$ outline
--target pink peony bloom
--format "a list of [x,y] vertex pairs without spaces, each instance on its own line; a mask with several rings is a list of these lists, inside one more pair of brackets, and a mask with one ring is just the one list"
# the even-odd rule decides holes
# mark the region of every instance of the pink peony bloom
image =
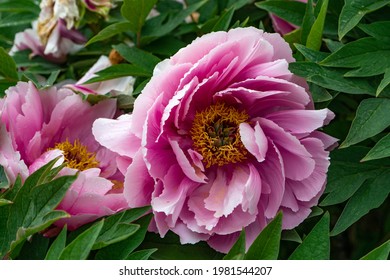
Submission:
[[[286,21],[275,15],[271,13],[270,14],[270,18],[271,18],[274,30],[282,35],[284,35],[293,31],[299,27],[295,25]],[[298,1],[303,3],[307,3],[307,0],[295,0],[293,1]]]
[[88,84],[83,84],[92,78],[96,77],[96,73],[113,65],[110,59],[106,56],[101,56],[98,60],[87,72],[81,79],[74,84],[69,84],[65,86],[77,92],[80,92],[86,95],[90,94],[99,95],[103,95],[109,93],[114,96],[120,94],[131,94],[133,91],[133,86],[136,78],[130,76],[126,77]]
[[71,217],[57,221],[56,226],[62,226],[65,222],[71,230],[105,215],[110,215],[127,207],[120,181],[123,181],[123,175],[118,170],[115,163],[116,155],[100,145],[94,138],[92,134],[92,125],[95,120],[102,117],[109,118],[113,117],[116,110],[116,100],[106,100],[92,106],[78,95],[67,89],[58,90],[54,87],[44,90],[37,90],[32,83],[20,82],[14,87],[9,88],[6,92],[6,97],[0,101],[1,122],[0,139],[0,164],[4,166],[11,183],[19,173],[23,180],[30,174],[51,160],[60,157],[58,164],[65,162],[67,166],[60,171],[60,175],[72,175],[80,171],[77,179],[71,186],[57,209],[66,211]]
[[154,228],[163,236],[170,230],[179,235],[182,243],[193,243],[203,240],[218,251],[227,252],[235,242],[241,230],[245,227],[248,247],[263,229],[281,209],[283,213],[283,229],[293,229],[306,218],[324,190],[329,162],[327,149],[335,143],[335,139],[317,130],[333,118],[333,113],[327,109],[315,110],[308,92],[306,83],[291,73],[288,68],[289,63],[294,61],[289,45],[277,34],[270,34],[254,28],[239,28],[224,32],[214,32],[197,39],[172,57],[156,66],[153,77],[136,100],[133,115],[123,115],[118,120],[98,119],[93,126],[93,133],[98,141],[122,157],[121,171],[126,169],[124,194],[131,208],[151,204],[154,215]]

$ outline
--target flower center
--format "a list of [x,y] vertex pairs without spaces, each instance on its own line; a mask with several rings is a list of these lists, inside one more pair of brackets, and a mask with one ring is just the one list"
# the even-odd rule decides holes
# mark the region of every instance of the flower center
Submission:
[[245,111],[239,111],[234,107],[226,105],[223,103],[217,103],[196,114],[190,132],[194,147],[203,157],[203,162],[207,168],[213,165],[223,166],[227,164],[240,162],[246,158],[247,151],[241,141],[239,133],[239,124],[247,121],[249,117]]
[[86,146],[82,145],[79,140],[75,140],[72,145],[67,139],[65,142],[57,143],[53,149],[58,149],[63,151],[66,164],[67,167],[80,170],[81,171],[91,168],[98,167],[99,163],[96,159],[96,154],[88,151]]

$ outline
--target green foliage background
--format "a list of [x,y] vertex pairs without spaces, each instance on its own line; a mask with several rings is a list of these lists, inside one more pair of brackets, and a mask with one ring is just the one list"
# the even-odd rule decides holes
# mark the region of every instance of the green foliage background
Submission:
[[[281,231],[281,212],[263,231],[246,253],[244,231],[232,250],[226,255],[215,252],[204,243],[193,245],[180,245],[178,237],[170,232],[164,239],[146,230],[151,218],[150,208],[131,209],[100,220],[72,232],[62,231],[57,237],[48,237],[50,225],[67,214],[55,209],[75,177],[55,177],[61,167],[52,169],[54,161],[36,171],[23,185],[19,179],[11,188],[0,166],[0,257],[7,259],[223,259],[388,259],[390,250],[390,129],[390,0],[309,0],[307,4],[291,1],[209,0],[187,0],[185,5],[169,0],[119,0],[107,19],[97,17],[87,10],[78,28],[90,39],[83,50],[69,57],[65,63],[58,66],[39,57],[29,58],[29,51],[22,51],[12,57],[8,55],[16,33],[30,27],[39,14],[39,0],[8,0],[0,2],[0,96],[4,96],[4,91],[20,80],[31,80],[40,88],[69,79],[78,80],[102,54],[108,55],[113,48],[124,58],[125,62],[103,70],[90,83],[129,75],[137,78],[133,98],[117,96],[119,107],[130,112],[133,102],[152,75],[154,66],[162,60],[169,57],[197,37],[210,32],[242,26],[254,26],[269,32],[274,32],[268,13],[272,13],[300,27],[285,37],[294,51],[296,62],[290,65],[290,70],[308,81],[316,108],[330,108],[337,116],[323,131],[341,140],[340,145],[331,154],[331,163],[325,193],[309,218],[294,230]],[[151,19],[147,17],[153,6],[160,13]],[[48,81],[44,84],[40,84],[36,75],[44,75]]]

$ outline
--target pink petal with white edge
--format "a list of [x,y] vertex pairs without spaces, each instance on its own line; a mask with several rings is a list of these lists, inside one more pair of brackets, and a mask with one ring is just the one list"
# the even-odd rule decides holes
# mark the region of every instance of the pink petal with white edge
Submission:
[[101,118],[96,120],[93,124],[92,131],[95,138],[101,145],[122,156],[126,156],[133,159],[141,144],[141,140],[137,137],[131,132],[132,116],[133,115],[125,114],[119,117],[115,120],[111,119],[107,119]]
[[151,200],[151,196],[154,189],[154,181],[150,176],[148,170],[144,161],[142,152],[138,151],[135,156],[132,163],[127,170],[127,173],[125,174],[124,189],[124,195],[130,207],[134,208],[143,206],[150,205]]
[[304,144],[310,153],[312,154],[316,164],[314,171],[311,176],[302,181],[298,181],[288,180],[287,185],[294,193],[296,198],[301,201],[309,201],[318,195],[326,181],[326,175],[328,168],[330,164],[329,159],[329,152],[324,149],[323,143],[319,139],[313,138],[307,138],[300,141]]
[[189,181],[181,172],[181,168],[177,165],[175,165],[170,168],[168,172],[162,181],[162,193],[158,195],[153,195],[151,204],[155,212],[163,212],[166,216],[171,215],[169,225],[171,227],[175,225],[190,190],[199,184]]
[[265,118],[271,120],[279,126],[285,130],[294,133],[308,133],[313,131],[329,123],[334,117],[334,113],[327,109],[323,109],[321,110],[287,110],[275,112],[268,114]]
[[267,137],[273,141],[277,147],[282,157],[285,169],[285,177],[295,180],[301,180],[307,178],[314,171],[315,163],[311,155],[298,139],[287,132],[273,122],[267,119],[263,118],[258,118],[258,120]]
[[256,122],[254,129],[247,123],[241,123],[239,126],[240,137],[242,142],[247,150],[260,162],[264,161],[268,148],[268,141],[265,135],[258,122]]
[[191,163],[185,154],[177,141],[173,140],[169,140],[170,143],[173,151],[176,156],[176,158],[181,169],[187,177],[195,182],[202,183],[204,183],[207,177],[205,176],[203,172],[197,172],[197,171],[194,167],[194,163]]
[[19,174],[23,180],[26,179],[29,174],[28,168],[24,162],[21,158],[20,153],[13,148],[11,139],[5,128],[2,124],[0,127],[0,165],[4,167],[4,170],[10,183],[14,183]]
[[205,207],[211,211],[215,211],[214,216],[218,218],[223,216],[227,216],[233,212],[234,208],[238,206],[242,202],[243,198],[243,194],[246,183],[248,180],[248,174],[246,170],[239,166],[234,169],[231,179],[229,181],[225,170],[218,168],[216,178],[208,183],[210,186],[209,196],[205,200]]
[[[285,189],[285,175],[284,171],[285,167],[283,163],[281,155],[278,149],[273,142],[270,142],[268,151],[264,162],[255,164],[258,170],[262,180],[262,185],[263,189],[269,186],[270,190],[264,212],[265,217],[269,219],[273,218],[277,214],[280,205],[282,201]],[[266,196],[263,195],[262,198]]]

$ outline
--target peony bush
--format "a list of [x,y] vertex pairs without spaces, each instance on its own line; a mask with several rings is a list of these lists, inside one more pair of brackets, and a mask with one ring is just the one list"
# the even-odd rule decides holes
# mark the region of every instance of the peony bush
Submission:
[[6,0],[0,6],[0,252],[2,259],[236,259],[389,259],[389,174],[389,76],[387,2],[373,4],[356,1],[291,1],[111,0]]

